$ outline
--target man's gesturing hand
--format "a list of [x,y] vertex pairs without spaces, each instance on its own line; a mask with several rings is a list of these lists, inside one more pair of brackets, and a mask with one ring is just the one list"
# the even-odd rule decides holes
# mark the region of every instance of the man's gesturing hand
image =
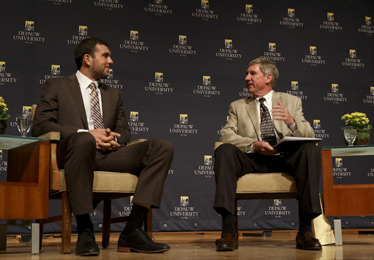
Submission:
[[278,102],[278,105],[273,106],[271,113],[272,111],[273,120],[281,120],[285,122],[287,126],[290,126],[294,124],[294,118],[290,114],[287,108],[284,107],[281,102]]

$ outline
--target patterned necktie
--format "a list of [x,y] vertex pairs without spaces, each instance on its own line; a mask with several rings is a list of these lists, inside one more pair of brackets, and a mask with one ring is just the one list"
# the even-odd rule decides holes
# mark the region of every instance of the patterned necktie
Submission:
[[260,123],[261,136],[262,140],[267,142],[271,145],[274,146],[276,143],[276,138],[273,124],[271,119],[270,114],[267,108],[264,104],[265,98],[259,98],[260,104],[261,125]]
[[92,82],[89,86],[91,90],[91,112],[94,123],[94,128],[97,129],[103,129],[104,127],[103,120],[101,116],[99,98],[98,93],[96,89],[96,85],[93,83]]

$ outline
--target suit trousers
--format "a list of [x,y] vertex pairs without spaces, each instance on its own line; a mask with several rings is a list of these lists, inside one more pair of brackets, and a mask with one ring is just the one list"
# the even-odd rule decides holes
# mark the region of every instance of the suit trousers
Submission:
[[57,160],[59,168],[64,168],[68,196],[70,204],[75,215],[86,214],[91,213],[94,208],[93,185],[94,171],[128,172],[139,177],[135,192],[133,202],[137,204],[149,204],[156,208],[160,206],[164,183],[168,173],[173,157],[174,150],[172,145],[167,141],[160,139],[149,140],[129,146],[121,146],[114,151],[104,152],[96,149],[96,142],[93,136],[87,132],[79,132],[66,137],[58,144],[57,151]]
[[216,185],[216,189],[214,205],[214,209],[224,208],[234,215],[235,209],[235,201],[237,185],[237,180],[246,174],[266,173],[275,172],[284,172],[289,174],[295,178],[297,189],[297,196],[299,207],[299,218],[304,219],[306,218],[311,220],[321,214],[321,208],[319,200],[319,180],[322,168],[321,153],[319,148],[314,144],[310,143],[306,143],[286,153],[272,156],[264,156],[257,153],[245,153],[232,144],[223,144],[216,149],[215,154],[215,162],[214,166]]

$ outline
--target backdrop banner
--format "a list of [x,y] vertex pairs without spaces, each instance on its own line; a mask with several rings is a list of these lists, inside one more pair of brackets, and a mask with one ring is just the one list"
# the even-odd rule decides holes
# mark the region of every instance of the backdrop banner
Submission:
[[[221,218],[212,208],[215,190],[214,169],[214,144],[219,138],[219,132],[226,123],[230,102],[249,96],[244,80],[249,61],[263,56],[274,62],[281,73],[275,90],[298,96],[302,100],[305,118],[313,125],[316,137],[323,138],[318,147],[344,145],[342,115],[356,111],[366,113],[370,120],[374,120],[374,11],[373,0],[331,1],[263,0],[192,0],[188,1],[160,0],[3,0],[0,4],[3,13],[0,17],[0,94],[5,100],[11,116],[6,134],[19,135],[15,122],[16,115],[29,110],[38,101],[46,79],[68,76],[75,73],[74,50],[80,41],[89,37],[98,37],[108,41],[114,63],[111,67],[110,76],[102,82],[122,92],[126,114],[132,131],[132,139],[147,138],[162,138],[171,142],[175,148],[175,156],[165,185],[161,207],[153,212],[153,231],[212,231],[221,229]],[[239,228],[249,230],[280,229],[298,229],[297,200],[239,201]],[[359,183],[374,183],[373,165],[362,165],[355,169],[356,161],[345,157],[342,168],[351,173],[358,171],[364,174],[354,179]],[[342,217],[343,228],[373,228],[373,216],[360,217]],[[129,215],[132,206],[131,197],[113,201],[112,212],[113,217]],[[1,150],[0,181],[6,181],[7,152]],[[101,203],[92,215],[96,231],[101,231],[102,209]],[[50,215],[59,214],[61,207],[61,201],[50,201]],[[335,180],[343,184],[350,183],[353,178],[338,171]],[[45,232],[61,232],[61,225],[57,223],[44,226]],[[20,233],[29,232],[28,227],[10,225],[9,232]],[[111,225],[112,231],[121,231],[124,224]]]

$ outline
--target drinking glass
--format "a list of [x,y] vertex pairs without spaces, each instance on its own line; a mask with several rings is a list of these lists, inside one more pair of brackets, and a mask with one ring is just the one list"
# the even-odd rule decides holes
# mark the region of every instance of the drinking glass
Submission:
[[353,144],[357,136],[357,129],[353,126],[347,126],[345,127],[344,128],[344,136],[346,141],[348,142],[348,146],[353,146]]
[[30,131],[32,124],[32,116],[28,114],[21,114],[16,117],[16,121],[17,127],[19,131],[20,132],[22,137],[26,137],[28,132]]

